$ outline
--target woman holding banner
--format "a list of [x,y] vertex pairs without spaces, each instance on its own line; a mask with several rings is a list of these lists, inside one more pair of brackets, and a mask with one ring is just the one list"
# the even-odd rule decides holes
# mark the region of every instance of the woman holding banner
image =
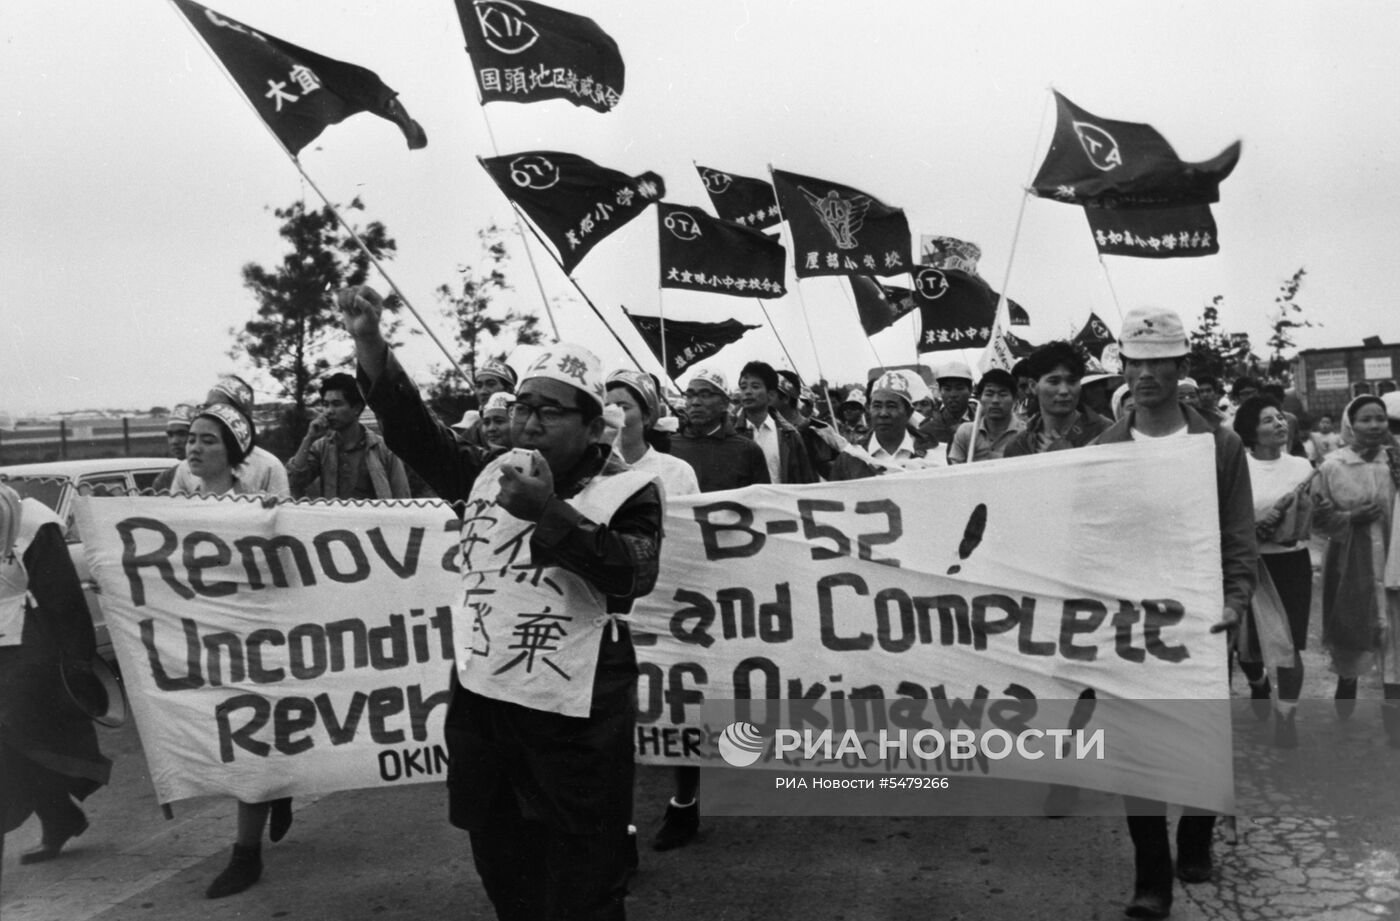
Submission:
[[88,819],[72,799],[82,800],[108,781],[112,763],[102,755],[90,717],[76,701],[88,696],[86,685],[95,682],[90,665],[97,644],[88,608],[56,515],[35,499],[21,500],[11,488],[0,482],[0,855],[3,851],[3,837],[37,813],[43,830],[40,846],[21,855],[20,863],[35,863],[56,858],[67,841],[88,829]]
[[[662,483],[663,498],[700,492],[696,471],[690,463],[669,453],[670,435],[655,428],[659,417],[660,402],[656,387],[651,377],[643,372],[621,369],[613,372],[607,377],[607,403],[623,410],[623,423],[614,442],[614,450],[631,468],[654,473]],[[698,802],[699,768],[686,766],[675,769],[675,794],[667,808],[663,826],[657,837],[657,850],[667,850],[687,844],[698,831]],[[633,868],[637,863],[635,826],[629,826],[628,854]]]
[[[196,495],[244,495],[267,496],[266,492],[252,488],[237,476],[237,468],[253,449],[254,421],[239,408],[227,403],[213,403],[203,408],[191,423],[186,454],[190,472],[196,477]],[[218,898],[242,892],[258,881],[262,872],[261,837],[271,815],[270,840],[279,841],[289,829],[292,821],[291,798],[287,797],[255,804],[239,802],[236,840],[229,863],[206,890],[206,898]],[[271,498],[290,498],[289,492]]]
[[1338,679],[1335,695],[1338,715],[1345,720],[1354,710],[1358,677],[1379,665],[1384,689],[1383,721],[1390,746],[1400,748],[1400,591],[1400,551],[1394,542],[1396,482],[1400,476],[1383,400],[1365,394],[1352,400],[1345,409],[1342,433],[1345,446],[1331,453],[1321,465],[1316,489],[1315,525],[1329,537],[1323,571],[1323,643],[1328,647]]
[[1280,747],[1297,747],[1295,714],[1304,674],[1300,653],[1306,646],[1312,587],[1311,558],[1305,542],[1310,532],[1312,505],[1308,491],[1314,472],[1308,460],[1288,454],[1289,426],[1278,401],[1269,395],[1245,400],[1232,423],[1248,450],[1246,458],[1251,479],[1259,560],[1258,582],[1236,639],[1240,665],[1249,682],[1257,717],[1268,719],[1271,690],[1268,668],[1278,669],[1278,699],[1275,710],[1274,743]]

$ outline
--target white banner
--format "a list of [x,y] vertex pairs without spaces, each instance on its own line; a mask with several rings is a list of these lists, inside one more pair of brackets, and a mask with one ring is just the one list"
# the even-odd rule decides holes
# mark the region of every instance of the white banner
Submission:
[[460,583],[456,571],[459,522],[446,504],[286,504],[270,508],[248,500],[130,497],[78,499],[77,519],[160,802],[220,792],[254,803],[282,796],[445,780],[447,759],[442,733],[453,656],[451,600]]
[[[1038,701],[1074,699],[1090,688],[1100,703],[1087,729],[1105,729],[1104,761],[1039,767],[1033,777],[1226,810],[1233,791],[1229,720],[1204,718],[1186,702],[1228,699],[1225,636],[1208,634],[1222,607],[1213,440],[1197,436],[1158,443],[1116,445],[840,483],[748,489],[670,499],[657,589],[632,613],[641,668],[638,757],[648,763],[715,763],[719,726],[707,725],[702,707],[736,699],[840,702],[867,696],[928,703],[947,724],[1013,729],[1032,720]],[[253,802],[292,794],[442,779],[446,769],[441,730],[453,653],[451,602],[460,592],[458,522],[445,505],[284,504],[270,509],[257,502],[145,498],[80,499],[78,519],[161,801],[225,792]],[[983,763],[981,772],[1015,778],[1021,766]]]
[[[841,483],[794,487],[762,487],[673,498],[668,504],[662,573],[655,592],[637,606],[632,619],[642,661],[637,749],[647,763],[714,763],[719,726],[701,721],[704,702],[734,699],[850,700],[860,698],[927,700],[935,723],[1014,730],[1033,723],[1037,700],[1074,699],[1090,688],[1100,703],[1086,729],[1104,728],[1105,760],[1073,764],[979,763],[983,774],[1061,782],[1225,810],[1233,790],[1229,719],[1204,718],[1192,701],[1228,699],[1226,637],[1208,630],[1222,616],[1222,586],[1212,438],[1190,437],[1157,443],[1113,445]],[[794,763],[769,759],[768,767],[792,769]],[[1224,706],[1203,711],[1227,717]]]

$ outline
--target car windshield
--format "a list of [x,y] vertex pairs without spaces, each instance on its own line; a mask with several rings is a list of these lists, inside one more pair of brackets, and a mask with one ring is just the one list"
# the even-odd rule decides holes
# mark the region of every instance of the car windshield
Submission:
[[4,481],[15,490],[21,498],[33,498],[41,502],[57,512],[63,489],[67,484],[67,480],[49,477],[40,478],[13,477]]

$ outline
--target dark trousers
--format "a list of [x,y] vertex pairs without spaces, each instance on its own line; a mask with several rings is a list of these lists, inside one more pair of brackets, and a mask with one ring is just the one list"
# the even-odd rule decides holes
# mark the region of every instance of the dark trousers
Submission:
[[[1128,825],[1135,852],[1135,888],[1140,891],[1171,893],[1174,875],[1172,855],[1167,825],[1165,803],[1134,797],[1125,797]],[[1187,806],[1177,826],[1177,849],[1178,861],[1184,857],[1190,862],[1199,862],[1210,849],[1216,815]]]
[[524,819],[514,796],[499,796],[490,808],[489,819],[469,834],[476,868],[500,921],[623,921],[626,872],[624,853],[626,825],[595,834],[567,834],[538,821]]

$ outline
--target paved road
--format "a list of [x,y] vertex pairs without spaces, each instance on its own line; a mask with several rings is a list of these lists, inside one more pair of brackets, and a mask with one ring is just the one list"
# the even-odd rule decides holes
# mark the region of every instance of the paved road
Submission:
[[[472,868],[465,834],[448,827],[440,785],[299,799],[294,827],[283,843],[265,846],[265,879],[245,894],[218,901],[204,900],[203,889],[225,863],[235,822],[232,800],[204,799],[177,804],[173,822],[160,818],[133,728],[103,733],[104,746],[116,759],[114,783],[90,799],[91,829],[52,864],[22,867],[17,856],[40,835],[35,821],[8,836],[0,887],[2,921],[153,921],[284,918],[308,921],[399,918],[492,918]],[[688,849],[661,855],[645,850],[628,908],[633,919],[786,919],[856,921],[910,918],[953,921],[1117,919],[1131,887],[1131,848],[1122,818],[740,818],[705,818],[702,838]],[[1321,653],[1309,650],[1306,697],[1318,698],[1300,721],[1301,748],[1291,753],[1272,748],[1269,728],[1238,710],[1236,768],[1240,778],[1264,775],[1270,817],[1239,818],[1237,845],[1221,827],[1215,851],[1219,868],[1213,882],[1178,889],[1174,919],[1364,921],[1400,911],[1400,782],[1400,751],[1385,747],[1375,710],[1363,708],[1346,724],[1331,715],[1331,680]],[[655,824],[669,791],[666,770],[641,770],[636,805],[644,836]],[[1359,817],[1300,818],[1339,789],[1356,793],[1369,808]],[[1112,799],[1090,795],[1091,811],[1114,812]],[[1379,685],[1362,682],[1362,698],[1379,698]]]

